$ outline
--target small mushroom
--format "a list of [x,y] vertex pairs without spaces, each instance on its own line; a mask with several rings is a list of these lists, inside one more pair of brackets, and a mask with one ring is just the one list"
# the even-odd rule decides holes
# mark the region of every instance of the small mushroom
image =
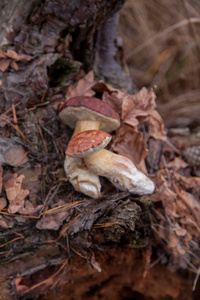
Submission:
[[[68,100],[63,104],[59,112],[59,117],[62,122],[67,125],[74,130],[73,137],[79,133],[91,129],[97,129],[101,128],[107,132],[110,132],[116,129],[120,126],[120,120],[118,116],[114,110],[107,104],[99,99],[92,97],[78,96],[80,97],[75,97]],[[76,190],[89,196],[94,198],[98,198],[100,194],[101,187],[99,177],[95,174],[88,170],[83,159],[70,157],[66,155],[64,165],[65,172],[68,177],[70,182]]]
[[101,148],[106,146],[110,140],[109,136],[106,135],[106,133],[98,130],[89,130],[78,134],[74,137],[71,140],[66,151],[66,155],[69,155],[73,157],[84,157],[85,164],[90,171],[100,176],[103,176],[110,180],[119,190],[125,191],[129,191],[131,193],[139,195],[151,194],[154,190],[154,184],[146,175],[139,171],[137,169],[131,160],[123,156],[119,155],[107,150]]
[[71,157],[78,158],[88,157],[94,153],[99,151],[107,146],[107,144],[111,141],[112,137],[111,135],[103,131],[99,130],[88,130],[74,136],[70,141],[67,148],[65,152],[65,154]]

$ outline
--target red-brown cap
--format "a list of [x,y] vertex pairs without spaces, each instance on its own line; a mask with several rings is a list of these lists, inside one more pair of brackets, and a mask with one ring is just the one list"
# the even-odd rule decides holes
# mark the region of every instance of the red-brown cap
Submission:
[[110,132],[117,129],[120,125],[120,120],[118,115],[108,104],[97,98],[93,97],[81,96],[77,96],[65,101],[61,108],[59,112],[59,117],[63,123],[67,125],[71,128],[74,128],[76,121],[81,120],[96,120],[101,122],[100,128],[106,131],[106,132]]
[[99,130],[87,130],[76,135],[71,139],[65,152],[65,154],[71,157],[78,157],[80,158],[89,156],[94,153],[101,150],[101,149],[105,148],[112,138],[113,137],[109,134],[103,131]]

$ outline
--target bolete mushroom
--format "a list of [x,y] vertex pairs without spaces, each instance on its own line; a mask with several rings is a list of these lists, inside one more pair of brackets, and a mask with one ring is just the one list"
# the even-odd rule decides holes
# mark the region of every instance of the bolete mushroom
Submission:
[[[120,126],[120,119],[116,113],[109,105],[97,98],[92,97],[78,96],[79,97],[74,97],[64,102],[59,112],[59,117],[62,122],[67,125],[74,130],[73,137],[79,133],[91,129],[97,129],[101,128],[107,132],[110,132],[116,129]],[[100,182],[98,176],[87,169],[83,159],[70,157],[66,155],[64,165],[65,172],[68,177],[70,182],[76,190],[94,198],[98,198],[100,194],[101,187]]]
[[111,141],[112,137],[111,135],[103,131],[99,130],[87,130],[76,135],[71,139],[65,152],[65,154],[71,157],[77,158],[81,158],[89,156],[96,152],[97,152],[106,147],[109,142]]
[[90,171],[100,176],[103,176],[110,180],[119,190],[125,191],[129,191],[131,193],[139,195],[151,194],[154,190],[154,184],[146,175],[139,171],[137,169],[131,160],[121,155],[116,154],[112,152],[102,148],[106,146],[110,139],[106,135],[106,133],[102,134],[102,131],[96,130],[89,130],[78,134],[71,139],[65,154],[74,157],[84,157],[85,164]]
[[120,125],[120,121],[119,117],[115,111],[106,103],[97,98],[93,97],[79,96],[78,97],[74,97],[64,102],[60,110],[59,115],[60,120],[74,130],[73,136],[79,133],[87,130],[100,129],[104,131],[109,132],[116,130]]

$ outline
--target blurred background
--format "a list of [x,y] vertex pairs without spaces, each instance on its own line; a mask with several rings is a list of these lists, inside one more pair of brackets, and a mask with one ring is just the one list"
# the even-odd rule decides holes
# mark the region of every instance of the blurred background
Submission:
[[124,62],[125,69],[139,89],[144,86],[149,87],[154,87],[157,97],[157,107],[159,112],[163,118],[167,128],[183,128],[195,133],[200,136],[200,0],[127,0],[120,14],[120,34],[123,40]]

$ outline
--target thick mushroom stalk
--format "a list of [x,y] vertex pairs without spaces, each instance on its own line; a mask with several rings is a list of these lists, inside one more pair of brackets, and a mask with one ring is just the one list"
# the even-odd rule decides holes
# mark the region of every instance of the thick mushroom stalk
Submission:
[[69,177],[69,181],[73,186],[75,190],[95,199],[100,197],[101,186],[100,181],[98,175],[94,174],[92,171],[88,170],[86,166],[85,165],[84,160],[80,158],[73,158],[66,155],[64,163],[64,167],[67,177]]
[[[92,171],[88,170],[83,159],[81,158],[76,158],[70,157],[66,155],[65,158],[64,165],[64,169],[67,176],[68,178],[69,176],[69,181],[73,186],[75,190],[95,199],[99,198],[101,190],[101,186],[99,177],[98,175],[93,173]],[[77,134],[85,131],[91,128],[95,128],[94,129],[99,127],[99,123],[98,121],[86,120],[76,121],[74,132],[72,137],[76,136]]]
[[[68,157],[66,154],[64,164],[64,169],[67,176],[68,178],[69,176],[69,181],[73,186],[75,190],[95,199],[99,198],[101,190],[101,185],[100,180],[98,175],[93,173],[92,171],[88,170],[83,159],[81,158]],[[77,135],[77,134],[89,129],[90,128],[94,128],[94,129],[99,127],[99,122],[95,121],[87,120],[76,121],[74,132],[72,136],[73,137]]]
[[152,194],[154,190],[154,184],[146,175],[139,171],[137,169],[133,163],[129,159],[125,157],[104,149],[84,158],[87,168],[94,173],[100,176],[104,176],[116,186],[119,190],[126,191],[130,192],[130,193],[139,195]]

